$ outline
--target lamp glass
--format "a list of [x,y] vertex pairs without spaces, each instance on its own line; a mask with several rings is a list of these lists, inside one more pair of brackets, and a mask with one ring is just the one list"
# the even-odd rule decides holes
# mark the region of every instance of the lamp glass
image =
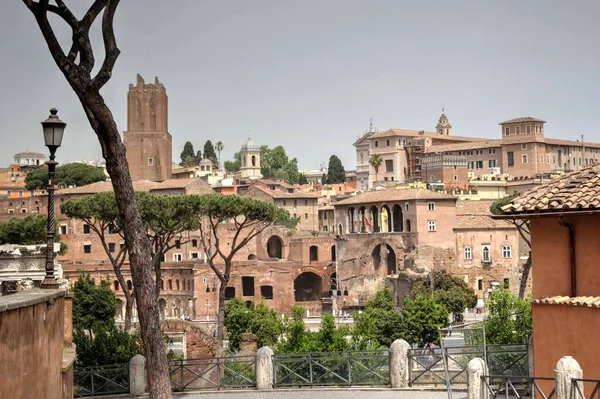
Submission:
[[52,124],[48,123],[43,126],[43,129],[45,144],[48,147],[54,147],[56,148],[61,146],[64,130],[64,126],[56,126],[56,124]]

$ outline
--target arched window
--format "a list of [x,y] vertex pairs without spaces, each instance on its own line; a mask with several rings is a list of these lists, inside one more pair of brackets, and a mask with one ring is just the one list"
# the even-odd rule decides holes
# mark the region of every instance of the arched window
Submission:
[[251,160],[252,166],[255,167],[256,165],[256,156],[254,155],[252,155]]
[[172,280],[169,279],[167,284],[168,288],[168,290],[172,290]]
[[117,291],[119,290],[119,284],[117,280],[115,280],[114,283],[114,290]]
[[280,237],[276,236],[271,236],[268,241],[267,244],[267,253],[269,257],[269,258],[273,258],[282,259],[283,245],[282,239]]
[[409,219],[406,219],[406,231],[409,232],[411,231],[411,223]]
[[176,290],[180,290],[180,283],[178,279],[176,281]]
[[127,283],[127,287],[128,291],[132,291],[132,284],[131,280],[128,280]]
[[331,247],[331,261],[336,261],[336,246],[334,245],[332,246]]
[[160,289],[163,290],[164,290],[164,280],[161,280],[160,283]]

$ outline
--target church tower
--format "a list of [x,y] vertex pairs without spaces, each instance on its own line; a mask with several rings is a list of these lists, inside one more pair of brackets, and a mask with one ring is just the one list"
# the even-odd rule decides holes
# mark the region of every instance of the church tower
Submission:
[[156,76],[154,84],[146,84],[143,78],[138,73],[137,78],[137,85],[130,84],[127,101],[127,129],[124,133],[124,144],[126,148],[126,153],[132,180],[164,181],[171,178],[172,164],[172,137],[168,132],[168,99],[165,87]]
[[436,131],[438,134],[445,135],[451,135],[451,132],[452,126],[451,126],[447,117],[443,112],[440,117],[436,126]]
[[255,144],[251,137],[250,137],[244,145],[243,143],[240,153],[241,161],[240,176],[241,180],[247,180],[259,179],[263,177],[261,173],[260,150],[260,146]]

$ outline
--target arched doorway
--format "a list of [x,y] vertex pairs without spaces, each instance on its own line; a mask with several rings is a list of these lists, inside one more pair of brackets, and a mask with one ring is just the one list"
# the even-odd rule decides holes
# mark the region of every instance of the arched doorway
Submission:
[[124,315],[123,308],[124,304],[122,300],[120,299],[116,299],[116,303],[115,316],[118,321],[124,320],[123,319]]
[[384,265],[386,268],[387,275],[396,274],[396,268],[397,258],[395,252],[390,245],[384,244],[378,244],[373,250],[371,254],[374,268],[377,270]]
[[372,206],[369,211],[370,217],[370,227],[369,232],[377,233],[380,232],[380,228],[379,213],[378,208],[374,206]]
[[166,316],[166,311],[167,303],[165,299],[164,298],[160,298],[158,302],[159,306],[160,319],[163,320],[165,320]]
[[322,280],[319,276],[314,273],[310,272],[306,272],[299,275],[294,281],[294,291],[295,301],[297,302],[316,301],[320,299],[321,295]]
[[383,205],[381,209],[381,232],[391,232],[392,230],[392,220],[390,208],[386,205]]
[[282,259],[283,251],[283,242],[281,238],[277,236],[271,236],[267,242],[267,253],[269,258],[273,258]]
[[395,232],[403,232],[403,216],[402,207],[398,205],[396,205],[392,208],[393,230]]

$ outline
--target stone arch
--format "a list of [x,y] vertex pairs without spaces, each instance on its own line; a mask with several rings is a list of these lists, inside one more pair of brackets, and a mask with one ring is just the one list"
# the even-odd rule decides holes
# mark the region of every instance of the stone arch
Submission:
[[377,245],[373,250],[371,254],[372,259],[375,270],[377,270],[381,267],[385,266],[387,275],[396,274],[397,264],[397,257],[395,252],[391,246],[387,244],[382,243]]
[[164,298],[160,298],[158,302],[159,306],[160,319],[163,320],[167,319],[166,318],[166,314],[167,302]]
[[318,247],[314,245],[309,247],[309,261],[313,262],[314,261],[318,261],[319,259],[318,251]]
[[358,215],[359,219],[359,223],[360,229],[358,230],[362,233],[364,233],[367,231],[366,228],[365,219],[366,221],[366,209],[363,205],[360,209],[359,207],[359,213]]
[[116,301],[115,311],[115,315],[116,319],[120,321],[123,320],[124,312],[123,313],[124,302],[119,298],[117,298]]
[[297,277],[294,281],[294,293],[295,301],[297,302],[316,301],[320,300],[322,283],[322,278],[316,274],[311,272],[304,272]]
[[256,255],[254,254],[249,254],[247,259],[250,260],[256,260]]
[[257,156],[253,155],[251,157],[251,163],[254,168],[256,165],[256,157]]
[[348,223],[349,221],[348,232],[350,233],[354,233],[356,232],[355,221],[355,209],[354,207],[350,207],[348,210]]
[[175,282],[175,286],[177,291],[181,290],[180,289],[180,283],[178,279],[176,279]]
[[278,235],[272,235],[267,242],[267,254],[269,258],[273,258],[282,259],[283,257],[283,241]]
[[132,291],[133,288],[131,280],[127,280],[126,285],[127,285],[127,289],[128,291]]
[[410,219],[406,219],[405,223],[406,225],[406,232],[411,232],[411,223]]
[[172,281],[170,278],[167,283],[168,289],[168,290],[172,290],[173,288]]
[[383,232],[391,232],[393,228],[392,225],[392,214],[390,209],[388,205],[383,205],[381,208],[381,226],[380,231]]
[[116,280],[115,279],[113,283],[114,289],[114,291],[119,291],[119,282]]
[[403,215],[402,207],[397,204],[393,206],[392,211],[392,219],[393,231],[396,232],[403,232],[404,228]]

